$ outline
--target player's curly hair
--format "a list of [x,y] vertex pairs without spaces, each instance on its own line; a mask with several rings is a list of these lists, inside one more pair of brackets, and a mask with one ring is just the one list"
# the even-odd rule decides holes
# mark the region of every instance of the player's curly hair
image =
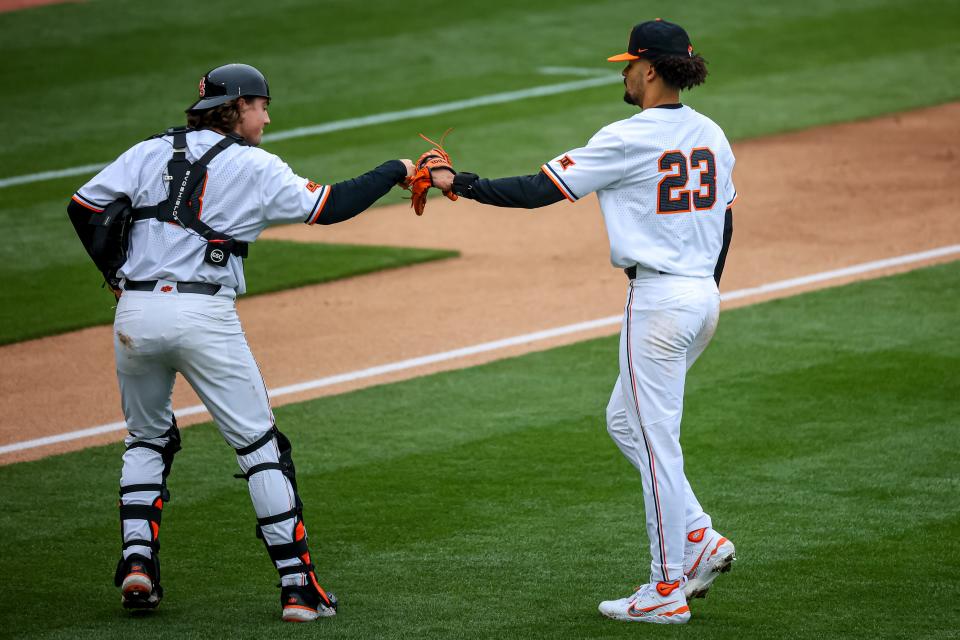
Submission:
[[663,79],[666,84],[677,89],[686,90],[703,83],[708,75],[707,61],[697,53],[690,56],[662,56],[652,60],[653,65],[657,72]]
[[225,132],[232,132],[240,121],[241,115],[239,105],[239,99],[235,99],[212,108],[199,111],[192,111],[187,113],[187,125],[192,128],[199,129],[213,129]]

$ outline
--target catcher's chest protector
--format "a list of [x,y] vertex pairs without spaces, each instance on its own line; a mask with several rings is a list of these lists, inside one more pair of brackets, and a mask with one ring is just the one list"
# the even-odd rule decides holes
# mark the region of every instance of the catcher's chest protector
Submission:
[[173,135],[173,157],[168,163],[164,178],[169,186],[169,197],[157,205],[133,210],[132,220],[156,219],[165,222],[174,222],[195,232],[207,242],[204,259],[210,265],[224,267],[230,255],[237,255],[244,258],[248,255],[248,243],[236,240],[226,234],[216,231],[200,220],[201,200],[207,177],[207,166],[218,154],[233,144],[245,144],[242,138],[229,133],[193,164],[186,159],[187,144],[186,135],[190,128],[169,128],[163,135]]

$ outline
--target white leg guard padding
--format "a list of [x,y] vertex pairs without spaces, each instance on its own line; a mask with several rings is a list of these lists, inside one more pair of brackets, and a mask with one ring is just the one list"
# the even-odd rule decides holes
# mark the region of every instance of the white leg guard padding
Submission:
[[[279,469],[268,469],[254,474],[248,478],[248,488],[257,518],[263,518],[287,512],[296,507],[296,497],[289,479]],[[293,516],[278,523],[262,525],[261,531],[267,544],[273,546],[289,543],[294,540],[297,519]],[[246,474],[255,465],[279,462],[279,452],[275,439],[247,455],[238,455],[237,459],[242,471]],[[307,576],[302,573],[281,576],[282,585],[306,585]],[[277,569],[301,564],[297,559],[275,561]]]
[[[120,485],[121,489],[130,485],[151,484],[158,485],[162,483],[164,464],[161,454],[154,450],[143,447],[134,447],[124,452]],[[131,540],[150,540],[154,537],[148,520],[138,519],[123,519],[122,524],[122,535],[124,543]],[[120,498],[123,505],[152,505],[160,496],[160,490],[145,490],[121,494]],[[152,558],[152,551],[150,547],[136,545],[123,549],[123,557],[126,558],[135,553]],[[165,446],[170,438],[152,438],[144,441]]]

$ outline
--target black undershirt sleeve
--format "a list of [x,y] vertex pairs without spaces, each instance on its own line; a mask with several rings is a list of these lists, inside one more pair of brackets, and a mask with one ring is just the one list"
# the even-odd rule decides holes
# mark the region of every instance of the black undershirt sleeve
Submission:
[[399,160],[391,160],[360,176],[332,185],[330,194],[317,222],[318,224],[329,225],[348,220],[369,208],[373,203],[384,195],[407,175],[406,166]]
[[460,172],[455,175],[453,190],[457,195],[483,203],[503,207],[538,208],[552,204],[564,199],[563,195],[542,171],[538,174],[494,179],[484,179],[473,173]]
[[732,208],[728,208],[725,212],[723,235],[723,244],[715,267],[714,276],[715,282],[719,285],[723,270],[725,265],[725,261],[732,237],[733,230],[732,215]]

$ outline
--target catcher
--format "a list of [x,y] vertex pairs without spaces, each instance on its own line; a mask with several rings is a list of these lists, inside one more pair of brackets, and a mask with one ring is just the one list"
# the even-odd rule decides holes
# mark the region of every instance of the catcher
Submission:
[[[295,174],[279,157],[259,148],[265,126],[270,125],[268,83],[261,72],[247,64],[228,64],[212,70],[201,78],[198,99],[187,110],[187,126],[170,129],[132,147],[75,192],[67,211],[83,244],[118,300],[114,329],[114,345],[122,405],[128,431],[120,481],[121,553],[114,576],[124,609],[153,609],[163,598],[159,558],[161,518],[171,497],[166,483],[181,442],[171,402],[176,372],[181,372],[201,398],[235,455],[255,511],[256,532],[279,576],[281,615],[284,621],[302,622],[335,615],[338,600],[319,585],[314,545],[309,544],[290,440],[276,427],[265,384],[237,316],[234,298],[246,290],[243,265],[249,246],[268,225],[297,222],[325,225],[340,223],[361,213],[398,184],[411,188],[422,203],[424,176],[408,159],[390,160],[355,178],[334,184],[318,183]],[[421,171],[433,161],[424,157]]]

